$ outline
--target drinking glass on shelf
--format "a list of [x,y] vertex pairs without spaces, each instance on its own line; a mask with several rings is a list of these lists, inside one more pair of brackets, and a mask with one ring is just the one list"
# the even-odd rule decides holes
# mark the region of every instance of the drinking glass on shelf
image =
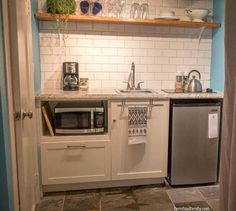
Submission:
[[126,0],[120,0],[118,4],[120,8],[119,15],[119,17],[123,17],[124,16],[123,11],[126,4]]
[[149,16],[149,8],[148,3],[142,3],[140,7],[140,18],[145,19],[147,19]]
[[131,6],[130,14],[130,18],[131,18],[135,19],[140,18],[140,7],[139,3],[135,2],[133,2]]

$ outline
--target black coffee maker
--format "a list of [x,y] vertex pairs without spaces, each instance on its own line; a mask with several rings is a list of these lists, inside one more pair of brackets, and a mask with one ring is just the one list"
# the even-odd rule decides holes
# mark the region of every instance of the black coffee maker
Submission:
[[63,65],[63,90],[66,91],[74,91],[79,89],[79,76],[78,63],[76,62],[64,62]]

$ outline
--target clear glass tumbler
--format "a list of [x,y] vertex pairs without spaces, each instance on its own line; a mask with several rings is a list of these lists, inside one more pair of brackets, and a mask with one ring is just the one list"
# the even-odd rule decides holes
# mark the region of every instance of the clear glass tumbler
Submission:
[[136,19],[140,18],[140,5],[138,3],[134,2],[133,4],[132,2],[130,13],[130,18]]
[[144,19],[148,19],[149,15],[149,8],[148,3],[143,3],[140,7],[140,18]]

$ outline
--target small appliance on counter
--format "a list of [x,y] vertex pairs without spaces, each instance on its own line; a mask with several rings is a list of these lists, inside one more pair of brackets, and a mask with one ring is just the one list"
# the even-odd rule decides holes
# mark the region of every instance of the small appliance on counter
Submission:
[[63,90],[66,91],[75,91],[79,89],[79,76],[78,63],[76,62],[64,62],[63,65]]
[[[201,77],[201,76],[200,72],[196,70],[193,70],[189,72],[188,77],[189,82],[188,83],[187,88],[188,92],[202,92],[202,85],[200,81]],[[195,79],[197,78],[193,75],[191,80],[190,77],[190,76],[193,72],[194,74],[194,72],[198,74],[199,78],[200,79]]]
[[99,134],[107,132],[107,101],[82,101],[80,102],[64,102],[58,103],[55,107],[54,111],[55,117],[54,116],[55,133],[63,135],[74,134]]
[[[202,87],[201,80],[200,82],[201,76],[201,75],[199,71],[197,70],[192,70],[187,74],[189,75],[186,75],[178,73],[177,72],[175,84],[175,89],[177,93],[185,92],[192,93],[199,93],[203,92]],[[196,79],[196,77],[194,74],[191,79],[190,77],[192,74],[193,73],[197,73],[199,78],[200,79]]]

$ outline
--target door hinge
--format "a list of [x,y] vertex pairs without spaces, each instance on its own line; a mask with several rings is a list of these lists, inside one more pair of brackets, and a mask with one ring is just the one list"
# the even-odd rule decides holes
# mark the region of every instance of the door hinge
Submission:
[[20,120],[22,115],[21,116],[21,112],[15,112],[14,115],[15,120],[18,121]]
[[22,111],[24,112],[15,112],[14,115],[15,120],[17,121],[21,120],[22,117],[24,121],[25,117],[29,117],[27,118],[32,119],[33,117],[33,112],[31,111],[27,111],[29,112]]

